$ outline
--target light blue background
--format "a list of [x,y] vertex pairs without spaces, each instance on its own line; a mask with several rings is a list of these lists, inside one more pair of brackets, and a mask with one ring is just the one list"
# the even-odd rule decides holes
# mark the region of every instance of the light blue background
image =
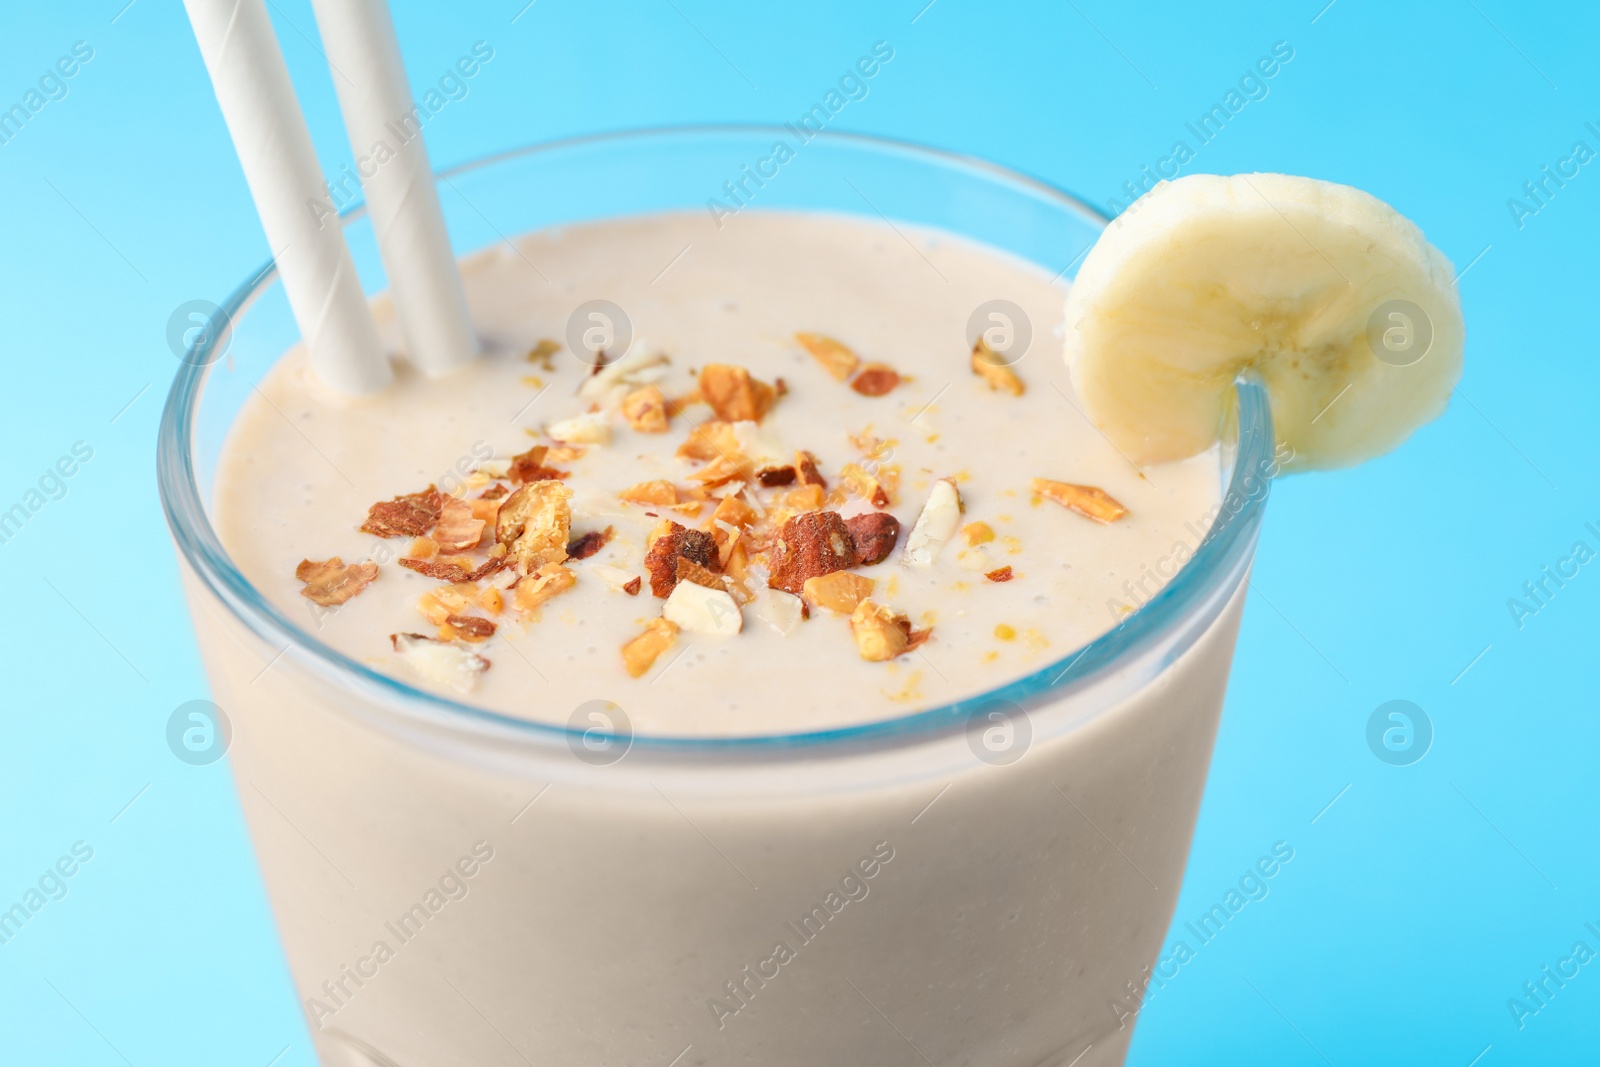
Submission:
[[[803,112],[872,41],[891,41],[897,56],[836,124],[984,156],[1106,203],[1279,40],[1295,57],[1193,162],[1191,171],[1283,170],[1367,188],[1415,219],[1457,265],[1468,326],[1467,371],[1447,414],[1396,454],[1353,471],[1297,477],[1278,485],[1264,534],[1214,764],[1179,910],[1180,922],[1209,907],[1277,840],[1293,845],[1294,861],[1143,1010],[1133,1064],[1554,1064],[1600,1060],[1600,963],[1591,963],[1519,1030],[1506,1002],[1600,924],[1596,695],[1600,564],[1590,564],[1519,630],[1505,602],[1599,523],[1595,309],[1600,163],[1590,163],[1520,228],[1506,202],[1580,140],[1600,151],[1595,9],[1481,0],[1414,5],[1358,0],[1153,5],[901,0],[886,3],[537,0],[513,22],[525,0],[440,4],[405,1],[396,14],[414,87],[433,80],[480,38],[498,54],[427,132],[436,166],[547,138],[656,123],[787,120]],[[0,102],[9,105],[79,39],[95,56],[0,154],[0,320],[6,357],[0,439],[0,509],[16,500],[78,439],[95,455],[1,552],[5,732],[0,758],[0,898],[9,903],[80,838],[95,856],[0,954],[0,1062],[307,1066],[313,1055],[278,949],[225,763],[195,769],[172,758],[162,731],[174,707],[205,692],[155,491],[152,441],[174,362],[163,331],[179,302],[226,293],[268,254],[181,7],[173,0],[10,5],[0,19]],[[327,169],[349,158],[307,0],[273,0],[274,17]],[[1437,730],[1431,752],[1410,768],[1382,764],[1364,740],[1369,713],[1392,697],[1417,701]]]

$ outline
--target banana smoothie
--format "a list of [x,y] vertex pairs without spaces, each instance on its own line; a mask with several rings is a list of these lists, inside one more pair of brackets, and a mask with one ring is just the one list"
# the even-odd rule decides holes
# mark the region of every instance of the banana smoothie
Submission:
[[[1459,370],[1462,333],[1449,265],[1409,222],[1365,194],[1304,179],[1257,175],[1164,183],[1092,249],[1070,290],[1052,271],[946,232],[846,215],[744,211],[726,227],[700,213],[638,215],[533,232],[465,259],[461,273],[486,356],[447,377],[427,378],[398,365],[393,387],[357,400],[327,393],[293,349],[253,386],[218,456],[210,518],[245,594],[180,535],[191,606],[217,701],[233,726],[229,756],[302,1006],[324,1064],[408,1067],[542,1063],[1103,1067],[1122,1063],[1141,998],[1176,902],[1218,722],[1266,485],[1281,470],[1336,466],[1384,452],[1441,409]],[[380,297],[374,310],[392,351],[400,348],[393,309]]]

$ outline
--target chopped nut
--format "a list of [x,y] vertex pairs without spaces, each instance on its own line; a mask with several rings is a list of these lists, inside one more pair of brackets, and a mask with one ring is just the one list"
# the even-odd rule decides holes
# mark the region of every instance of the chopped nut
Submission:
[[377,503],[369,507],[368,518],[359,530],[383,538],[399,536],[418,537],[427,533],[438,520],[442,503],[441,495],[431,484],[425,491],[396,497],[390,501]]
[[646,433],[665,433],[669,427],[669,413],[666,398],[659,388],[653,385],[646,385],[628,394],[622,401],[622,413],[634,430]]
[[851,383],[851,388],[860,395],[871,397],[883,396],[895,388],[901,381],[900,375],[890,366],[880,363],[868,363],[860,372]]
[[866,597],[858,603],[849,620],[852,633],[862,659],[875,662],[891,660],[911,648],[911,625],[908,617]]
[[840,478],[856,495],[880,509],[888,507],[890,503],[889,495],[877,479],[858,464],[848,463],[839,470]]
[[866,566],[877,564],[887,558],[894,548],[900,529],[899,521],[892,515],[880,512],[869,512],[846,519],[846,525],[859,557],[859,565]]
[[796,512],[813,511],[820,510],[825,504],[825,494],[822,487],[812,484],[793,489],[784,495],[784,506]]
[[636,596],[640,592],[642,585],[642,577],[636,576],[622,586],[623,590],[627,595]]
[[722,498],[711,517],[714,522],[722,522],[742,529],[750,526],[758,519],[755,510],[735,495]]
[[1038,478],[1032,480],[1032,489],[1036,494],[1056,502],[1083,516],[1105,524],[1114,522],[1128,514],[1128,509],[1098,487],[1078,485]]
[[568,419],[562,420],[549,426],[547,432],[553,439],[568,444],[591,444],[602,445],[609,444],[611,437],[611,427],[608,416],[603,412],[587,412]]
[[484,520],[473,516],[473,505],[452,495],[445,495],[442,501],[440,517],[434,531],[434,538],[440,549],[446,552],[459,552],[474,548],[479,544],[486,524]]
[[846,524],[836,511],[810,511],[788,518],[780,529],[771,550],[769,586],[799,595],[807,579],[850,568],[858,563],[856,548]]
[[710,364],[702,369],[699,378],[699,390],[702,397],[720,419],[730,422],[745,420],[759,422],[770,409],[776,398],[775,387],[751,377],[746,368],[727,364]]
[[676,565],[676,583],[674,587],[687,581],[711,589],[726,590],[723,579],[706,567],[689,559],[679,556]]
[[390,635],[393,648],[415,672],[431,682],[449,687],[463,693],[470,692],[476,684],[479,676],[491,666],[490,661],[462,646],[448,643],[416,633],[399,633]]
[[453,614],[446,617],[444,624],[453,630],[462,638],[470,642],[481,642],[492,636],[496,630],[496,624],[490,620],[477,616]]
[[704,488],[712,488],[745,478],[748,472],[748,467],[738,459],[734,459],[726,456],[718,456],[697,471],[688,476],[690,480],[700,483]]
[[903,561],[910,566],[924,568],[932,565],[943,546],[955,533],[960,521],[961,504],[958,490],[951,479],[941,479],[933,483],[929,498],[907,538]]
[[814,357],[835,380],[843,382],[849,379],[855,372],[859,364],[859,357],[849,348],[836,340],[820,334],[801,332],[794,334],[796,340]]
[[[558,480],[565,478],[569,472],[556,470],[544,464],[550,450],[546,445],[535,445],[523,453],[513,456],[508,465],[507,478],[519,484],[537,481]],[[488,497],[486,492],[484,498],[493,499]],[[499,496],[505,496],[503,491]]]
[[407,550],[407,556],[418,559],[430,559],[438,554],[439,545],[429,537],[421,537],[413,540]]
[[804,601],[799,597],[777,589],[768,588],[760,591],[755,600],[757,617],[781,634],[787,637],[802,622],[806,608]]
[[[739,633],[742,628],[742,612],[729,592],[719,587],[709,587],[693,581],[679,581],[663,606],[662,617],[689,632],[710,636],[727,637]],[[688,561],[680,561],[680,566]]]
[[636,594],[640,577],[624,569],[605,564],[587,564],[587,570],[598,577],[614,590],[626,592],[629,585],[633,585]]
[[797,476],[797,470],[792,466],[782,466],[780,467],[764,467],[756,472],[756,479],[762,487],[772,488],[785,486],[793,483]]
[[295,578],[304,583],[301,593],[318,605],[328,607],[343,604],[359,593],[377,577],[378,565],[369,561],[347,565],[337,556],[321,562],[304,560],[296,567]]
[[692,427],[684,443],[679,446],[676,453],[679,457],[700,460],[709,460],[722,456],[737,458],[743,453],[732,423],[719,419],[705,422]]
[[645,505],[673,506],[679,502],[677,489],[671,482],[660,479],[635,484],[618,494],[620,500]]
[[568,545],[568,558],[576,560],[586,559],[598,553],[612,538],[615,532],[614,527],[608,525],[601,531],[590,531],[583,534]]
[[678,581],[678,561],[683,558],[709,569],[716,557],[715,543],[711,535],[703,531],[688,529],[670,520],[663,520],[652,533],[645,561],[653,595],[661,599],[669,596]]
[[519,567],[525,576],[548,564],[566,560],[571,518],[569,502],[572,492],[559,481],[548,480],[524,484],[506,498],[498,514],[495,535],[498,542],[507,546],[508,555]]
[[989,580],[997,583],[1010,582],[1014,576],[1012,568],[1009,564],[996,569],[986,572],[985,577]]
[[1005,392],[1015,396],[1022,396],[1026,388],[1021,380],[1005,362],[1004,357],[994,351],[981,336],[973,347],[970,361],[972,370],[986,381],[992,390]]
[[678,628],[676,624],[666,618],[655,618],[646,623],[645,631],[628,642],[621,648],[625,667],[630,676],[637,678],[645,674],[660,655],[675,643]]
[[544,603],[575,585],[577,580],[575,573],[558,563],[549,563],[540,567],[535,573],[524,578],[517,583],[513,591],[515,607],[525,614],[531,614]]
[[423,560],[402,558],[397,561],[399,565],[434,579],[450,582],[465,582],[475,580],[467,562],[456,558],[432,560]]
[[819,486],[825,489],[828,484],[819,472],[815,457],[808,451],[797,451],[794,466],[799,480],[802,484]]
[[491,614],[500,614],[504,607],[504,598],[501,590],[493,586],[488,586],[481,591],[476,599],[477,604]]
[[[506,486],[497,482],[488,486],[479,496],[479,501],[496,501],[507,495],[510,489]],[[473,513],[478,517],[476,512]]]
[[[498,498],[492,499],[485,499],[481,498],[469,502],[472,517],[482,521],[491,529],[497,517],[500,505]],[[502,492],[500,496],[506,495]],[[503,489],[504,487],[496,486]]]
[[[584,445],[570,444],[558,444],[550,448],[547,457],[552,463],[563,463],[572,462],[583,457],[586,451]],[[562,478],[566,477],[566,472],[560,472],[549,476],[555,478]]]
[[489,558],[475,570],[468,574],[465,580],[475,582],[480,581],[510,566],[513,561],[510,556],[506,554],[505,546],[497,544],[490,549]]
[[838,571],[807,579],[803,586],[803,596],[807,602],[841,614],[851,614],[860,602],[871,594],[875,584],[872,579],[846,571]]
[[995,534],[992,528],[986,522],[977,521],[967,524],[960,529],[967,546],[977,546],[994,540]]

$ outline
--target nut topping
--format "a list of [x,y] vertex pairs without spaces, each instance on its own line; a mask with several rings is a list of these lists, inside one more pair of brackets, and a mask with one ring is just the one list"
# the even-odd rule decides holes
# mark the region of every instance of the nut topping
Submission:
[[1098,487],[1078,485],[1038,478],[1032,480],[1032,490],[1040,496],[1054,501],[1081,515],[1104,524],[1113,523],[1128,514],[1128,509]]

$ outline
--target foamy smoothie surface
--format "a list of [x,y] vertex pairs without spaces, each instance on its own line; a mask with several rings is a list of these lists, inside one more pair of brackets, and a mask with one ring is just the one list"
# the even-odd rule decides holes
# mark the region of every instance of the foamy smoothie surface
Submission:
[[[321,641],[376,670],[427,690],[526,719],[565,724],[587,701],[614,701],[640,734],[733,736],[815,730],[892,717],[986,691],[1047,665],[1102,634],[1160,590],[1195,549],[1218,509],[1219,473],[1215,450],[1139,471],[1085,417],[1062,356],[1063,284],[1032,264],[946,234],[839,216],[746,212],[720,228],[699,213],[636,217],[534,233],[465,260],[462,275],[487,356],[444,379],[401,371],[390,390],[357,401],[333,396],[312,379],[302,350],[285,354],[240,413],[218,467],[214,510],[223,543],[245,576],[272,602]],[[977,320],[989,333],[974,343],[968,321],[999,300],[1015,307]],[[399,349],[391,308],[375,306],[390,348]]]

